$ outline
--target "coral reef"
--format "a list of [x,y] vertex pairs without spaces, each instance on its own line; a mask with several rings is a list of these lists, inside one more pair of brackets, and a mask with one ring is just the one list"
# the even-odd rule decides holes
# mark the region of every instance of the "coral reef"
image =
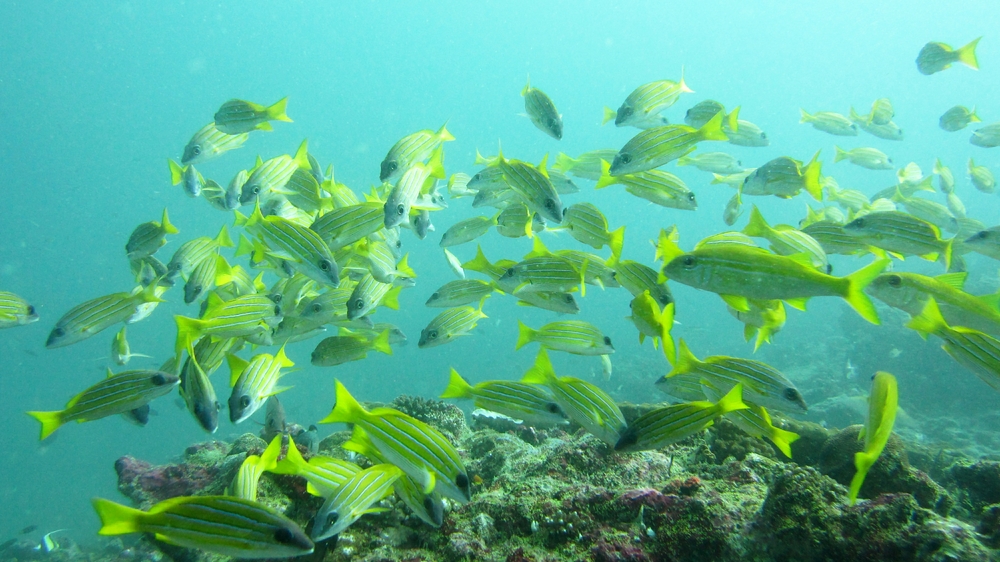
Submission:
[[[413,560],[555,561],[560,560],[641,561],[674,560],[724,562],[753,559],[763,562],[849,560],[976,561],[994,559],[992,548],[1000,545],[1000,500],[996,499],[997,463],[963,461],[947,469],[949,492],[908,463],[903,443],[895,438],[870,473],[858,505],[848,506],[843,483],[853,475],[853,452],[859,449],[856,426],[834,433],[810,423],[786,422],[784,426],[803,435],[792,447],[796,463],[784,458],[767,442],[748,438],[723,419],[711,429],[662,451],[618,454],[603,442],[574,427],[536,429],[483,415],[473,417],[473,428],[469,430],[459,409],[439,402],[405,397],[393,404],[438,428],[458,444],[474,482],[473,500],[464,506],[448,502],[444,523],[438,530],[426,525],[393,496],[383,501],[384,513],[364,516],[333,541],[318,546],[310,562]],[[136,505],[144,508],[166,497],[183,494],[222,493],[245,456],[262,452],[265,442],[248,433],[231,444],[215,441],[189,447],[176,463],[158,467],[127,456],[116,462],[120,490]],[[181,562],[216,562],[218,557],[162,544],[145,535],[107,541],[97,550],[64,549],[56,560],[158,561],[166,557]],[[266,473],[260,481],[259,499],[305,525],[322,501],[307,494],[303,482],[296,477]],[[320,442],[320,453],[347,458],[340,446],[351,434],[341,430]],[[17,542],[0,553],[0,559],[33,560],[30,548]],[[965,522],[946,516],[952,496],[959,499]],[[298,448],[308,458],[308,448]]]

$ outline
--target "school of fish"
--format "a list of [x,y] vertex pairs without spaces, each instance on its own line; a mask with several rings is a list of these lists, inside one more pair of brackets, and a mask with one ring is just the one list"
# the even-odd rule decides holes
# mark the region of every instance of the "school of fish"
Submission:
[[[157,370],[128,370],[108,375],[73,397],[62,410],[32,412],[44,439],[65,424],[121,415],[144,426],[151,401],[177,389],[196,423],[212,434],[224,408],[211,375],[225,363],[229,369],[228,418],[238,425],[266,407],[271,441],[264,453],[246,458],[225,496],[173,497],[144,512],[95,498],[103,535],[143,532],[171,544],[243,558],[283,558],[308,553],[395,494],[427,525],[442,526],[446,501],[464,503],[471,499],[473,480],[454,445],[436,429],[393,408],[367,409],[337,380],[333,409],[319,424],[350,423],[353,431],[344,448],[367,460],[358,464],[316,454],[316,429],[286,428],[276,395],[291,387],[282,381],[296,361],[285,352],[286,343],[317,339],[310,364],[330,368],[377,353],[389,354],[408,337],[396,326],[373,319],[380,309],[399,309],[399,292],[414,288],[420,264],[410,263],[404,249],[435,232],[433,214],[453,204],[494,209],[458,222],[441,231],[442,258],[457,279],[430,291],[425,306],[440,310],[419,334],[418,348],[437,347],[473,333],[494,299],[506,298],[566,316],[582,311],[588,290],[626,290],[631,296],[628,313],[641,343],[649,337],[671,367],[654,385],[671,400],[627,424],[615,400],[593,382],[557,374],[549,353],[595,356],[610,378],[615,347],[597,325],[563,317],[537,327],[518,322],[517,348],[539,344],[534,364],[520,380],[492,380],[471,384],[452,368],[441,395],[539,426],[577,424],[619,453],[665,447],[709,427],[721,415],[791,457],[796,436],[772,417],[807,411],[807,404],[794,384],[774,367],[746,357],[696,356],[682,338],[675,341],[675,283],[717,294],[754,347],[777,342],[789,306],[804,311],[810,298],[838,297],[872,325],[880,323],[874,299],[912,316],[907,326],[925,338],[934,335],[957,363],[1000,391],[1000,295],[971,295],[963,290],[969,252],[1000,260],[1000,230],[967,215],[953,171],[938,159],[927,176],[915,162],[901,166],[877,148],[834,149],[833,159],[874,171],[897,170],[892,184],[872,195],[839,186],[817,153],[778,157],[749,169],[720,146],[766,147],[773,140],[757,126],[710,99],[691,105],[678,125],[662,114],[693,90],[681,79],[659,80],[636,87],[616,109],[604,108],[604,122],[637,130],[625,145],[530,162],[504,154],[476,157],[476,170],[445,172],[445,147],[455,138],[445,125],[408,134],[390,148],[378,170],[379,185],[365,193],[342,184],[309,153],[306,140],[293,153],[262,158],[224,183],[206,178],[194,167],[243,147],[255,135],[288,121],[287,98],[268,106],[236,99],[225,102],[168,166],[171,183],[234,218],[215,235],[191,238],[178,245],[169,259],[155,256],[179,231],[167,214],[137,226],[124,246],[136,287],[86,300],[56,320],[45,344],[50,349],[69,346],[117,325],[110,356],[121,367],[134,358],[125,327],[149,317],[180,283],[192,314],[176,316],[175,352]],[[706,182],[734,189],[721,218],[731,228],[743,214],[746,198],[790,200],[805,191],[809,211],[797,225],[770,224],[758,206],[752,204],[745,228],[720,232],[682,249],[680,231],[665,224],[654,240],[655,252],[644,262],[621,259],[626,227],[612,227],[599,207],[585,201],[588,181],[597,189],[613,188],[670,210],[697,211],[696,192],[664,167],[674,163],[706,172]],[[867,114],[800,110],[801,122],[832,136],[857,137],[863,132],[885,140],[904,141],[890,99],[876,98]],[[296,475],[323,501],[308,532],[280,513],[256,502],[258,480],[263,472]],[[897,406],[896,378],[876,373],[851,501],[889,437]],[[933,41],[922,48],[916,61],[918,71],[929,76],[958,63],[977,70],[976,40],[958,49]],[[553,99],[529,82],[521,91],[527,116],[539,130],[557,141],[567,134]],[[525,255],[489,259],[480,248],[464,263],[454,250],[494,231],[500,236],[525,239]],[[39,321],[36,308],[19,295],[0,291],[0,329]],[[939,128],[953,133],[981,120],[976,111],[958,104],[939,117]],[[969,158],[967,173],[974,188],[992,194],[996,185],[991,170]],[[932,277],[897,270],[896,264],[913,257],[939,263],[942,274]],[[1000,121],[974,130],[969,144],[986,148],[1000,146]],[[833,276],[828,255],[858,257],[854,272]],[[549,232],[566,232],[577,246],[551,251],[542,240]]]

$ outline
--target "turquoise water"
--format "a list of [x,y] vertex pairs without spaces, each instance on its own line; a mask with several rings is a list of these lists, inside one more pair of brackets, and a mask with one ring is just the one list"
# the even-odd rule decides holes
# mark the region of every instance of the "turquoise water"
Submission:
[[[362,3],[348,9],[324,3],[189,2],[173,5],[133,2],[5,2],[0,5],[0,164],[0,289],[19,293],[39,308],[40,322],[0,332],[0,423],[5,437],[0,455],[0,538],[32,523],[46,529],[69,528],[74,539],[86,542],[98,526],[88,502],[95,495],[116,498],[113,462],[125,453],[160,463],[207,436],[170,395],[152,404],[156,415],[144,429],[115,418],[66,427],[39,444],[37,423],[22,412],[55,409],[104,375],[113,329],[71,347],[45,351],[44,340],[59,316],[84,300],[134,286],[122,248],[135,225],[157,219],[165,206],[181,232],[157,255],[165,261],[186,239],[213,234],[233,219],[170,185],[167,164],[225,100],[236,97],[268,104],[287,95],[292,123],[277,123],[273,133],[253,133],[245,147],[198,167],[222,184],[256,157],[291,153],[304,137],[321,164],[334,163],[337,179],[361,193],[377,182],[379,163],[397,138],[446,123],[458,140],[445,146],[447,171],[474,173],[475,150],[528,160],[622,146],[636,131],[600,125],[602,106],[616,107],[634,87],[653,80],[684,77],[693,90],[664,114],[679,123],[688,107],[703,99],[716,99],[766,130],[772,144],[764,149],[715,144],[702,150],[726,150],[754,167],[782,154],[805,160],[821,148],[825,174],[869,195],[896,182],[893,173],[832,164],[833,146],[874,146],[890,154],[899,167],[913,160],[928,174],[936,156],[952,167],[969,214],[990,226],[998,222],[998,199],[975,191],[963,173],[968,156],[998,172],[995,152],[967,144],[970,130],[948,134],[937,127],[938,116],[954,104],[977,105],[986,124],[997,120],[1000,48],[991,35],[1000,19],[992,2],[969,2],[950,10],[935,3],[818,3],[808,8],[785,2],[687,4],[579,2],[419,3]],[[448,226],[479,211],[456,199],[448,210],[432,215],[438,230],[422,242],[404,231],[404,247],[419,275],[417,287],[403,291],[400,311],[379,310],[375,320],[397,323],[412,340],[393,354],[324,370],[308,365],[315,339],[289,346],[288,354],[301,367],[285,380],[296,387],[281,397],[292,421],[310,424],[330,411],[335,376],[361,400],[387,400],[401,393],[435,396],[444,388],[449,365],[472,381],[519,377],[534,358],[535,345],[514,353],[518,319],[536,328],[556,315],[516,306],[509,297],[493,296],[474,335],[443,347],[421,350],[415,346],[420,330],[439,311],[422,306],[430,292],[452,278],[436,242]],[[757,355],[791,376],[810,365],[840,370],[846,353],[865,377],[876,369],[892,370],[900,380],[901,403],[911,416],[981,418],[997,407],[997,394],[912,333],[882,342],[879,334],[900,334],[898,327],[865,325],[837,299],[816,299],[805,313],[790,311],[785,330]],[[592,201],[605,212],[612,227],[627,224],[624,257],[653,265],[650,241],[663,226],[678,225],[684,249],[725,228],[721,216],[730,188],[709,184],[709,174],[668,164],[698,194],[697,212],[658,208],[612,187],[596,193],[588,180],[565,203]],[[601,383],[596,358],[558,356],[558,371],[598,382],[621,399],[659,399],[650,383],[669,369],[660,352],[639,345],[628,315],[628,292],[589,288],[579,318],[599,325],[615,342],[616,375]],[[752,355],[737,323],[716,296],[673,284],[678,304],[676,335],[686,339],[698,355]],[[907,140],[899,144],[867,136],[835,138],[798,123],[799,109],[866,112],[873,99],[890,97]],[[175,313],[195,315],[175,288],[151,318],[128,328],[133,351],[152,355],[129,366],[154,368],[173,351]],[[984,33],[979,49],[980,73],[959,66],[929,77],[917,73],[913,60],[924,42],[937,39],[957,47]],[[524,117],[520,91],[527,77],[550,95],[565,118],[562,141],[545,136]],[[806,195],[790,200],[756,199],[769,222],[794,224],[805,215]],[[975,255],[969,259],[971,292],[997,291],[997,263]],[[519,258],[531,247],[525,239],[503,239],[491,232],[480,241],[490,259]],[[225,439],[260,428],[254,420],[235,427],[224,418],[216,437]],[[865,385],[832,377],[821,388],[828,397]],[[941,267],[911,258],[897,268],[936,274]],[[866,262],[837,256],[834,271],[843,275]],[[566,234],[545,236],[550,248],[579,247]],[[462,260],[474,257],[474,243],[452,249]],[[224,402],[224,373],[214,380]],[[834,357],[822,342],[840,342]]]

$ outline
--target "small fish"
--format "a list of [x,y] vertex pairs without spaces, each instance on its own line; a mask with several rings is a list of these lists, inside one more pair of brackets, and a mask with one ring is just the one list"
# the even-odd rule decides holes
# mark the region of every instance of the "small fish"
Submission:
[[641,345],[647,336],[653,339],[655,349],[658,339],[662,344],[665,357],[671,364],[675,361],[676,352],[671,334],[674,320],[674,304],[671,303],[661,308],[657,302],[650,295],[647,289],[643,294],[636,297],[630,302],[631,315],[627,318],[631,320],[639,332],[639,340]]
[[443,142],[456,140],[446,128],[446,124],[436,132],[429,130],[421,130],[402,138],[393,145],[380,165],[380,181],[393,183],[397,180],[413,165],[428,159],[431,155]]
[[725,121],[723,127],[723,132],[728,138],[728,142],[733,145],[751,147],[764,147],[769,146],[769,139],[764,131],[756,124],[741,119],[737,121],[737,128],[732,127]]
[[916,197],[904,197],[901,193],[897,193],[892,199],[897,205],[902,207],[910,214],[920,219],[935,225],[940,229],[956,233],[959,227],[957,218],[945,205],[929,200]]
[[22,298],[13,293],[0,291],[0,329],[29,324],[37,321],[39,317],[34,306],[30,304]]
[[858,126],[846,117],[838,113],[832,112],[818,112],[810,114],[803,109],[800,109],[801,114],[800,123],[809,123],[817,130],[838,136],[858,136]]
[[[724,114],[721,112],[699,129],[695,129],[686,125],[670,125],[644,130],[631,139],[615,156],[609,171],[610,175],[615,176],[645,171],[657,168],[693,151],[698,142],[711,140],[720,141],[730,140],[721,128]],[[735,115],[731,115],[730,121],[736,130]]]
[[609,445],[614,445],[626,429],[627,425],[620,410],[612,398],[597,386],[574,377],[558,377],[555,372],[544,348],[539,351],[534,365],[522,378],[522,383],[544,385],[551,391],[556,402],[569,418],[582,426],[589,432]]
[[786,313],[782,300],[769,300],[747,299],[748,308],[744,311],[727,305],[728,312],[738,320],[744,324],[744,337],[746,341],[755,338],[754,352],[763,344],[771,342],[771,337],[782,329],[786,320]]
[[356,473],[346,480],[337,491],[326,500],[316,513],[311,535],[313,540],[318,542],[336,536],[365,514],[389,511],[384,507],[371,507],[392,493],[393,485],[404,473],[393,464],[377,464]]
[[524,101],[526,114],[537,128],[556,140],[561,140],[563,132],[563,121],[550,97],[539,89],[531,87],[530,78],[521,92]]
[[311,360],[312,365],[322,367],[336,366],[348,362],[363,359],[372,351],[377,351],[392,356],[392,350],[390,346],[390,330],[384,330],[375,336],[351,333],[326,338],[319,343],[312,353]]
[[462,269],[482,273],[494,281],[498,281],[506,272],[511,267],[517,263],[511,260],[499,260],[495,263],[491,263],[486,257],[483,252],[481,246],[477,246],[477,254],[475,258],[461,264]]
[[248,294],[225,301],[214,292],[210,292],[207,299],[205,313],[198,319],[175,315],[178,332],[175,350],[179,352],[195,341],[204,336],[211,336],[215,338],[235,338],[251,336],[262,333],[270,333],[271,329],[279,323],[282,317],[281,308],[264,294]]
[[665,306],[675,301],[666,283],[658,281],[658,274],[656,270],[644,264],[630,260],[613,261],[609,259],[609,265],[615,270],[615,278],[622,286],[626,288],[633,297],[637,297],[647,290],[660,306]]
[[[612,113],[617,127],[631,126],[640,128],[644,125],[656,120],[660,113],[674,104],[682,93],[694,93],[684,82],[683,71],[679,81],[663,80],[652,82],[639,86],[628,95],[617,111]],[[605,121],[612,114],[606,112]]]
[[130,346],[126,338],[126,328],[124,325],[119,332],[115,336],[112,342],[111,355],[113,360],[117,365],[122,366],[126,365],[132,357],[149,357],[148,355],[131,353]]
[[135,260],[152,255],[167,242],[166,234],[177,234],[179,231],[170,221],[165,207],[160,222],[152,221],[141,224],[134,229],[130,236],[125,248],[128,259]]
[[515,346],[515,350],[533,342],[537,342],[544,348],[579,355],[607,355],[615,352],[610,338],[593,325],[582,321],[568,320],[552,322],[543,326],[537,330],[532,329],[519,321],[519,335]]
[[955,182],[953,174],[950,169],[941,162],[940,158],[937,158],[933,170],[933,174],[938,175],[938,184],[941,191],[946,194],[949,194],[953,192],[955,188]]
[[965,240],[964,244],[971,250],[994,259],[1000,260],[1000,227],[993,227],[988,229],[984,229],[979,231]]
[[996,184],[993,174],[987,166],[977,166],[971,157],[968,163],[968,174],[975,188],[981,192],[990,194],[994,192]]
[[307,493],[326,498],[333,494],[352,476],[361,470],[356,464],[329,456],[314,455],[307,463],[290,435],[286,456],[277,462],[276,466],[271,472],[278,474],[283,474],[299,476],[307,481]]
[[231,353],[227,358],[231,373],[230,382],[232,392],[228,402],[231,422],[237,424],[247,419],[263,405],[268,398],[285,390],[289,387],[278,387],[277,384],[282,375],[281,370],[295,365],[285,354],[283,346],[275,355],[265,354],[255,355],[249,362]]
[[854,236],[866,244],[902,255],[917,255],[930,261],[942,261],[947,269],[951,264],[954,238],[943,240],[939,229],[935,225],[909,214],[897,211],[872,212],[856,219],[844,226],[844,233]]
[[287,97],[267,107],[251,102],[235,99],[225,102],[215,114],[214,119],[215,127],[224,134],[235,135],[258,130],[268,131],[273,130],[270,121],[293,122],[286,114]]
[[73,344],[88,338],[118,323],[133,323],[145,317],[152,310],[147,310],[147,305],[165,302],[159,297],[166,288],[152,284],[146,287],[137,287],[130,293],[115,293],[89,300],[71,309],[59,319],[47,338],[46,348],[52,349]]
[[552,168],[561,172],[571,174],[576,177],[595,181],[599,179],[601,175],[601,165],[602,161],[611,162],[614,158],[618,151],[615,149],[601,149],[580,154],[576,159],[562,153],[558,154],[556,161]]
[[894,166],[892,159],[882,152],[874,148],[856,148],[849,151],[845,151],[839,147],[835,147],[836,153],[834,159],[834,164],[846,159],[853,164],[872,170],[891,170]]
[[510,204],[498,214],[496,227],[498,234],[509,238],[532,237],[536,234],[545,230],[545,220],[539,215],[531,211],[522,203],[515,201]]
[[128,412],[170,392],[179,382],[178,377],[165,372],[145,370],[125,371],[114,375],[109,368],[107,377],[74,397],[63,411],[32,411],[27,413],[41,423],[41,441],[65,424],[73,420],[81,423]]
[[258,163],[250,173],[248,179],[241,187],[241,192],[239,200],[241,205],[248,204],[258,198],[268,198],[282,191],[285,185],[299,167],[309,169],[306,147],[304,142],[294,157],[284,154],[262,162],[258,158]]
[[585,295],[585,271],[566,258],[554,254],[538,255],[530,255],[524,259],[511,266],[504,273],[497,281],[498,286],[507,293],[515,293],[537,291],[570,291],[575,287],[580,287],[582,295]]
[[742,190],[738,189],[737,191],[730,199],[727,203],[724,209],[723,216],[724,223],[728,226],[733,226],[742,214],[743,209],[742,204]]
[[856,453],[854,459],[856,470],[849,487],[849,503],[854,506],[866,475],[878,459],[890,439],[894,423],[898,410],[898,392],[896,378],[887,372],[879,371],[872,377],[872,386],[868,401],[868,410],[865,425],[862,432],[864,439],[864,450]]
[[45,534],[39,544],[34,547],[33,550],[46,553],[47,554],[51,553],[60,548],[59,542],[51,536],[57,533],[66,531],[66,529],[59,529]]
[[691,352],[682,338],[678,344],[677,361],[672,371],[658,380],[655,384],[669,387],[675,379],[685,378],[698,380],[705,379],[715,388],[726,389],[738,384],[742,385],[743,389],[742,397],[746,400],[770,408],[784,411],[807,412],[807,405],[799,389],[780,372],[769,365],[759,361],[725,356],[713,356],[700,360]]
[[974,329],[963,327],[952,327],[944,319],[934,299],[930,298],[921,313],[913,318],[906,326],[916,331],[925,339],[931,333],[944,341],[942,349],[958,363],[970,371],[996,390],[1000,390],[1000,340]]
[[660,252],[666,258],[662,273],[668,279],[725,296],[726,303],[740,310],[747,310],[745,298],[768,300],[778,299],[792,302],[801,307],[812,296],[839,296],[849,303],[862,317],[875,324],[879,322],[877,312],[863,290],[890,262],[886,259],[877,261],[846,277],[834,277],[815,269],[811,263],[804,263],[792,257],[779,256],[755,247],[733,244],[704,246],[686,254],[673,249]]
[[466,305],[482,300],[485,296],[490,294],[495,290],[495,286],[490,282],[470,279],[462,279],[447,283],[432,293],[424,305],[429,307],[448,308]]
[[500,212],[491,217],[481,216],[472,217],[460,221],[456,223],[446,231],[443,234],[439,244],[441,248],[446,248],[466,243],[474,240],[484,235],[491,228],[497,224]]
[[818,150],[808,164],[785,156],[776,158],[753,170],[744,180],[740,189],[742,195],[773,195],[783,198],[791,198],[804,189],[817,200],[822,200],[822,186],[820,182],[820,177],[822,164],[818,159]]
[[182,184],[185,193],[191,197],[199,197],[206,182],[204,178],[195,168],[193,164],[189,164],[185,166],[179,165],[170,158],[168,162],[171,175],[171,184],[174,185]]
[[952,132],[958,131],[963,129],[971,123],[982,121],[976,113],[976,109],[974,106],[971,110],[964,106],[956,105],[946,111],[939,119],[939,127],[945,131]]
[[740,161],[730,154],[722,152],[711,152],[709,153],[702,153],[691,156],[683,156],[677,160],[677,166],[684,166],[692,165],[700,170],[713,173],[723,174],[740,173],[743,169]]
[[398,297],[402,287],[379,282],[370,273],[366,273],[354,288],[347,302],[347,319],[352,320],[366,316],[378,306],[383,306],[395,310],[399,309]]
[[[218,419],[221,407],[214,388],[208,376],[221,362],[221,356],[217,361],[208,355],[211,351],[207,349],[210,345],[215,349],[224,350],[232,347],[232,343],[227,346],[204,344],[212,338],[203,338],[195,348],[188,348],[189,355],[180,371],[180,384],[179,391],[188,410],[203,429],[209,433],[215,433],[218,428]],[[212,367],[208,372],[202,368],[202,361],[208,367]]]
[[595,189],[601,189],[614,184],[621,184],[625,186],[626,191],[635,196],[664,207],[686,210],[697,210],[697,197],[678,176],[662,170],[652,170],[616,176],[610,175],[610,165],[603,161],[602,176],[598,179]]
[[200,237],[186,242],[177,249],[168,263],[166,279],[174,282],[178,277],[187,280],[196,267],[204,260],[212,258],[213,254],[217,254],[222,247],[230,248],[235,246],[229,236],[227,228],[224,224],[216,238]]
[[449,385],[439,398],[473,399],[475,407],[499,413],[534,425],[539,424],[548,426],[567,423],[564,412],[549,394],[534,385],[511,381],[485,381],[474,386],[465,381],[455,370],[451,368]]
[[970,143],[976,146],[987,148],[991,148],[1000,146],[1000,122],[990,124],[975,130],[970,138]]
[[277,459],[282,449],[282,436],[278,435],[272,438],[261,455],[247,455],[227,489],[227,496],[253,501],[257,501],[259,481],[264,472],[273,470],[277,464]]
[[338,208],[319,217],[308,228],[318,233],[327,244],[330,249],[335,250],[349,245],[384,229],[384,212],[382,202],[372,201]]
[[265,421],[261,431],[261,438],[269,442],[277,436],[288,433],[289,427],[284,409],[276,395],[273,395],[267,398],[265,409]]
[[248,134],[229,135],[218,130],[214,122],[208,124],[194,134],[183,150],[181,165],[185,166],[202,163],[231,150],[241,148],[248,138]]
[[[700,128],[720,112],[726,113],[723,104],[714,100],[704,100],[688,109],[685,114],[684,123],[696,129]],[[738,109],[727,115],[727,119],[724,119],[723,125],[724,131],[728,126],[728,117],[732,114],[738,115]]]
[[184,286],[184,303],[190,304],[197,300],[204,294],[215,286],[215,281],[218,276],[219,271],[224,271],[230,268],[223,255],[216,255],[202,260],[194,269],[189,276]]
[[589,203],[580,203],[570,206],[564,213],[564,221],[561,228],[568,230],[573,238],[596,249],[601,249],[606,245],[610,248],[613,255],[620,255],[624,238],[625,227],[623,226],[613,232],[609,231],[607,219],[597,207]]
[[957,50],[944,43],[932,42],[926,43],[919,53],[916,62],[919,72],[925,75],[930,75],[948,68],[955,62],[959,62],[975,70],[979,69],[975,51],[977,44],[981,38],[980,36]]
[[439,145],[432,155],[427,165],[420,162],[414,163],[400,178],[390,191],[386,198],[383,209],[384,213],[384,228],[390,228],[408,222],[411,209],[420,194],[424,192],[439,178],[444,177],[443,166],[441,160],[443,152],[443,145]]
[[777,225],[773,227],[768,224],[755,204],[752,210],[748,225],[741,231],[748,236],[766,239],[771,245],[771,250],[780,255],[790,256],[795,255],[807,255],[814,267],[821,271],[829,273],[830,265],[825,252],[820,244],[809,235],[788,225]]
[[890,272],[878,276],[866,290],[870,295],[895,308],[915,317],[923,311],[929,299],[934,299],[944,319],[951,325],[962,326],[988,333],[996,337],[1000,337],[1000,312],[992,302],[993,296],[979,297],[971,295],[963,290],[966,273],[950,273],[933,277],[907,272]]
[[654,409],[640,416],[631,423],[614,446],[615,451],[635,451],[659,449],[702,431],[713,425],[716,418],[734,411],[743,410],[749,408],[741,399],[742,385],[736,384],[727,394],[714,403],[705,401],[688,402]]
[[431,320],[427,326],[422,330],[418,343],[418,348],[428,348],[446,344],[461,336],[467,336],[477,325],[479,320],[487,317],[482,311],[482,307],[487,297],[483,297],[478,308],[466,306],[451,308],[447,309]]
[[354,423],[355,431],[359,429],[384,458],[401,469],[417,483],[426,494],[436,490],[444,496],[463,504],[471,500],[471,481],[462,463],[460,455],[445,437],[437,430],[418,420],[391,408],[379,408],[369,411],[363,408],[339,381],[335,381],[336,391],[335,405],[331,413],[318,423]]
[[149,533],[170,544],[237,558],[290,558],[312,553],[314,545],[296,523],[275,510],[253,501],[227,496],[180,496],[157,503],[145,512],[99,498],[93,499],[93,505],[103,524],[98,533],[103,536],[136,533]]
[[548,175],[546,168],[547,155],[537,167],[523,161],[511,159],[505,159],[501,150],[497,157],[494,166],[498,166],[502,170],[504,179],[522,202],[531,210],[556,223],[561,223],[563,216],[563,207],[560,197]]
[[849,113],[849,119],[862,130],[876,137],[892,141],[900,141],[904,140],[904,134],[902,129],[895,123],[891,121],[881,125],[872,122],[869,115],[859,115],[852,106]]
[[330,248],[316,231],[280,217],[263,217],[258,200],[253,213],[243,224],[244,228],[264,238],[267,243],[271,245],[270,252],[273,256],[280,250],[280,257],[290,264],[293,269],[320,283],[329,285],[335,288],[340,284],[340,268]]

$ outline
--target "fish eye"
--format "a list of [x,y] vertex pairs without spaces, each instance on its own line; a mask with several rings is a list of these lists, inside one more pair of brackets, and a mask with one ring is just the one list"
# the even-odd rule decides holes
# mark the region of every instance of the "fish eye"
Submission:
[[162,386],[167,382],[165,377],[161,373],[157,373],[150,378],[151,383],[156,386]]
[[803,399],[800,394],[796,389],[792,388],[787,388],[783,391],[783,395],[786,400],[795,402],[799,402]]
[[397,240],[395,243],[395,247],[398,249],[400,249],[402,245],[401,240]]
[[889,164],[893,164],[893,162],[892,158],[887,158],[887,161]]
[[273,310],[274,316],[280,316],[281,314],[281,309],[280,305],[275,305],[274,309]]
[[65,335],[65,329],[61,328],[62,327],[57,327],[52,330],[51,334],[52,336],[57,338],[61,337]]
[[279,293],[275,293],[275,294],[270,295],[270,298],[274,303],[279,304],[282,300],[283,295]]
[[331,268],[331,263],[327,260],[322,260],[319,265],[320,269],[324,271],[329,271]]
[[204,410],[204,409],[201,403],[196,403],[194,406],[194,412],[196,416],[199,416],[203,414]]
[[37,312],[36,311],[35,307],[32,305],[28,305],[26,310],[28,315],[33,315]]
[[323,307],[318,303],[314,303],[312,306],[312,312],[317,313],[321,312]]
[[435,292],[430,296],[430,300],[435,300],[439,298],[440,298],[439,292]]
[[363,298],[358,298],[353,301],[353,306],[356,310],[360,310],[364,308],[365,304],[365,302]]
[[895,274],[888,276],[887,281],[890,287],[900,287],[902,280],[900,276]]
[[863,218],[859,218],[855,220],[850,224],[855,228],[863,228],[865,225],[865,221]]
[[620,117],[621,116],[624,117],[628,117],[632,115],[634,111],[631,107],[626,106],[626,107],[621,108],[618,113]]
[[553,200],[549,199],[550,200],[546,200],[544,206],[549,210],[553,210],[556,206],[555,202]]
[[622,164],[629,164],[632,160],[631,156],[626,153],[622,153],[617,156],[618,161]]
[[760,135],[760,138],[766,140],[767,138],[766,133],[762,132]]
[[467,489],[470,483],[468,477],[465,473],[461,473],[457,475],[455,482],[457,486],[461,489]]
[[436,339],[438,336],[438,332],[436,329],[428,332],[427,335],[428,339]]
[[202,150],[199,145],[196,145],[192,147],[191,151],[193,155],[197,156],[201,154]]
[[561,410],[557,403],[552,402],[546,403],[545,409],[550,413],[556,414],[561,413]]
[[566,294],[564,297],[564,301],[568,303],[570,303],[574,302],[573,296],[569,294]]
[[666,305],[671,303],[673,298],[669,295],[663,295],[658,299],[661,305],[666,306]]
[[513,277],[515,273],[513,268],[510,268],[506,270],[502,276],[504,278],[506,278]]
[[477,181],[481,180],[482,177],[482,173],[476,173],[471,179],[471,181]]
[[278,543],[283,544],[288,544],[292,542],[294,538],[292,532],[288,528],[282,527],[276,530],[274,534],[274,538]]
[[396,162],[394,161],[393,161],[388,163],[387,168],[390,172],[392,172],[396,171],[397,167],[398,167]]
[[250,397],[248,395],[244,395],[240,397],[239,403],[242,408],[246,408],[250,406],[251,401]]
[[692,202],[695,201],[695,194],[692,192],[691,192],[687,195],[687,199]]
[[826,274],[830,275],[833,271],[833,265],[831,264],[827,264],[826,269]]
[[696,264],[696,259],[692,256],[686,255],[681,258],[681,264],[684,268],[689,269],[693,268]]
[[737,166],[742,166],[742,164],[740,160],[737,160],[736,163]]
[[215,410],[218,411],[216,412],[221,411],[222,407],[220,403],[217,401],[215,401],[214,404]]
[[259,194],[260,190],[260,186],[258,185],[254,185],[251,189],[252,193],[255,195]]
[[610,337],[606,336],[604,336],[603,340],[604,344],[610,346],[612,345]]
[[979,232],[973,237],[983,240],[981,239],[986,239],[988,236],[988,231],[984,230]]

